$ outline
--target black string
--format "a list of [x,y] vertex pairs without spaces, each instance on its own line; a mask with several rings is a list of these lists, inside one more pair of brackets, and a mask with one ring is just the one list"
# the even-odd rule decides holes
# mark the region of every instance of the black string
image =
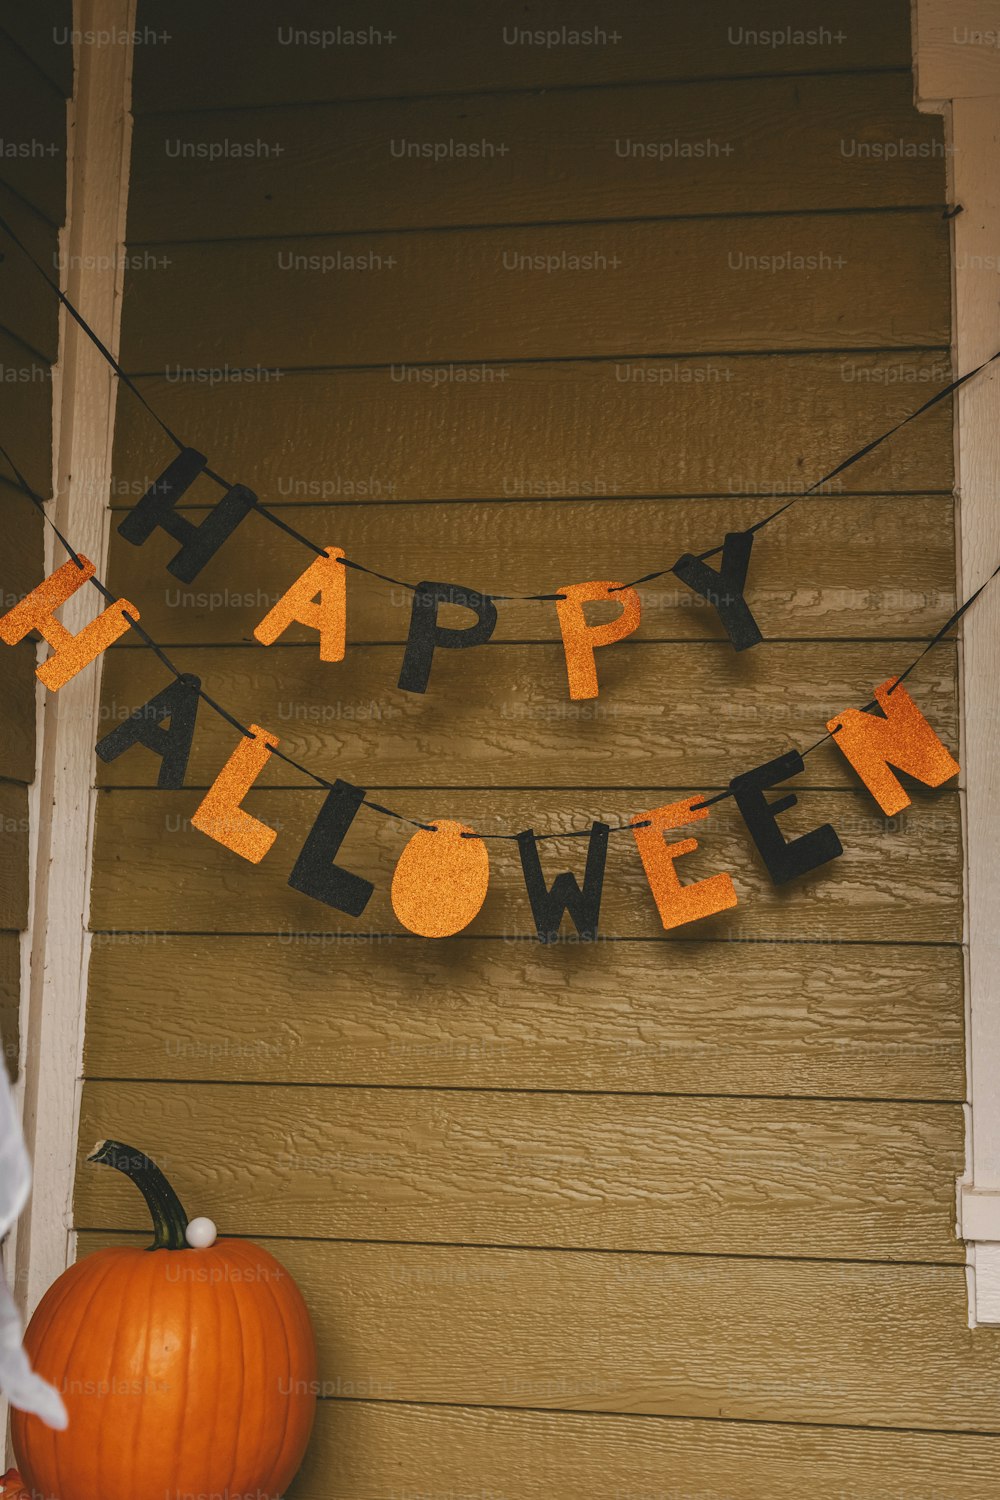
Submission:
[[183,451],[185,446],[167,424],[153,408],[115,357],[63,292],[60,287],[23,243],[4,218],[0,215],[0,227],[25,256],[54,293],[70,315],[123,382],[132,392],[179,450]]
[[[807,488],[791,497],[771,513],[744,529],[754,534],[773,522],[794,506],[873,451],[908,424],[949,396],[1000,357],[999,350],[980,365],[951,382],[921,406],[852,454]],[[110,351],[1,215],[0,227],[27,258],[126,386],[137,398],[177,448],[182,452],[186,446],[159,415]],[[266,520],[292,537],[317,555],[326,555],[324,549],[276,515],[255,497],[254,509]],[[489,594],[479,590],[482,598],[497,602],[517,602],[560,601],[568,596],[557,592],[528,594]],[[417,585],[384,574],[347,558],[340,558],[343,565],[392,585],[416,592]],[[672,573],[674,567],[666,567],[645,574],[629,583],[610,586],[608,592],[612,593],[635,587]],[[233,486],[217,472],[206,467],[204,474],[227,491]],[[720,544],[697,555],[701,562],[722,553],[724,545]],[[963,211],[959,204],[952,213]]]
[[437,832],[437,825],[422,822],[394,811],[365,797],[362,804],[396,821],[401,821],[424,831]]
[[[303,534],[283,520],[266,512],[255,496],[254,509],[259,510],[262,515],[266,515],[274,524],[308,548],[320,556],[326,555],[324,549],[313,542]],[[204,471],[213,478],[218,478],[210,471]]]
[[85,565],[75,550],[49,516],[43,499],[29,484],[4,446],[0,443],[0,453],[16,477],[17,485],[36,507],[40,512],[44,520],[52,529],[71,559],[82,572]]
[[[762,529],[816,490],[836,477],[880,446],[910,423],[948,397],[1000,357],[1000,349],[978,366],[953,380],[919,407],[837,465],[820,479],[806,489],[789,499],[769,515],[747,528],[754,533]],[[714,554],[702,554],[702,560]]]
[[[561,830],[533,835],[536,841],[564,838],[589,838],[593,833],[592,827],[580,830]],[[520,834],[481,834],[474,832],[463,832],[460,837],[466,839],[476,839],[482,841],[509,841],[516,842],[520,838]],[[609,833],[629,832],[637,828],[644,828],[652,825],[652,820],[647,819],[640,821],[617,825],[613,825],[608,828]]]
[[[951,629],[956,625],[979,598],[985,590],[1000,574],[1000,563],[986,579],[953,613],[930,639],[923,646],[920,652],[901,674],[895,677],[886,691],[886,696],[890,696],[911,674],[932,648],[941,642]],[[826,732],[813,743],[799,753],[803,759],[840,732],[838,728]],[[709,807],[734,795],[730,788],[698,803],[693,811]],[[870,712],[879,706],[874,698],[862,707],[861,712]]]
[[[894,678],[886,690],[886,697],[890,696],[913,672],[931,649],[942,641],[979,598],[991,582],[1000,575],[1000,563],[983,583],[953,613],[924,645],[919,653],[903,672]],[[840,732],[838,727],[828,731],[812,744],[800,753],[803,758]],[[870,712],[878,707],[877,700],[873,700],[862,706],[861,712]],[[732,793],[726,792],[711,800],[716,801]]]
[[[417,586],[408,582],[380,573],[350,559],[344,557],[339,559],[343,566],[379,579],[392,585],[404,588],[412,592],[416,592]],[[272,516],[270,512],[261,510],[268,520],[277,521],[277,517]]]
[[[976,367],[955,379],[880,435],[866,443],[809,486],[789,498],[769,514],[744,529],[754,535],[771,524],[803,499],[807,498],[874,451],[909,424],[950,396],[1000,357],[999,350]],[[496,602],[519,602],[558,601],[568,597],[563,593],[551,592],[519,595],[501,594],[482,594],[483,598]],[[324,551],[277,516],[258,500],[254,507],[262,517],[299,540],[312,550],[320,554]],[[674,572],[674,566],[651,571],[627,583],[608,586],[608,594],[634,588]],[[380,573],[361,564],[342,558],[341,563],[393,585],[416,592],[416,585]],[[700,561],[705,561],[723,552],[723,543],[696,555]],[[205,473],[225,489],[231,488],[229,482],[207,468]]]
[[[743,529],[754,535],[878,448],[910,423],[946,399],[1000,358],[999,350],[976,367],[955,379],[880,435],[866,443],[809,486],[786,500],[769,514]],[[262,517],[299,540],[315,552],[322,553],[322,549],[278,517],[258,500],[254,507]],[[568,597],[564,593],[552,592],[520,595],[500,594],[482,594],[494,602],[519,602],[558,601]],[[608,594],[633,588],[671,574],[677,562],[673,566],[651,571],[627,583],[609,585]],[[344,565],[415,593],[416,585],[385,575],[344,557],[341,561]],[[701,562],[723,553],[723,543],[696,555]],[[226,489],[232,486],[214,471],[205,470],[206,474]]]
[[[865,444],[808,487],[792,496],[768,515],[744,529],[755,534],[784,514],[803,499],[808,497],[879,447],[911,422],[947,398],[967,382],[975,377],[1000,357],[1000,349],[975,368],[954,380],[879,436]],[[648,574],[629,583],[613,587],[609,592],[634,587],[670,573],[672,569],[667,568]],[[700,561],[705,561],[724,551],[720,545],[698,555]]]
[[949,619],[924,647],[918,656],[894,682],[888,690],[889,695],[908,677],[931,648],[938,643],[953,626],[958,622],[977,600],[987,587],[1000,573],[1000,563],[984,582],[953,614]]

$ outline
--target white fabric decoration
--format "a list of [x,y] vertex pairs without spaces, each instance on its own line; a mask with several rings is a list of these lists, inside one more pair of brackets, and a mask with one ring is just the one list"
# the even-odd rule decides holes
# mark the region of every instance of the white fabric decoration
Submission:
[[[15,1408],[36,1415],[50,1427],[61,1431],[68,1426],[68,1415],[58,1390],[33,1372],[22,1344],[23,1331],[20,1317],[4,1278],[0,1273],[0,1391]],[[31,1172],[22,1130],[5,1068],[0,1065],[0,1237],[7,1234],[24,1208],[30,1189]]]

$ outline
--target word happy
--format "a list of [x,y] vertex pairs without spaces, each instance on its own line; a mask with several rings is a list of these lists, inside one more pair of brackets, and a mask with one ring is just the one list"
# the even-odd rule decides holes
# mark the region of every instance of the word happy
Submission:
[[[122,537],[139,547],[159,528],[179,543],[180,549],[167,565],[169,573],[189,585],[258,503],[255,494],[241,484],[230,487],[204,521],[197,526],[177,511],[176,504],[206,467],[206,458],[186,447],[149,488],[118,528]],[[492,596],[452,583],[424,580],[414,587],[407,640],[397,686],[406,692],[426,692],[436,650],[462,650],[485,644],[493,636],[498,616]],[[599,696],[595,651],[630,636],[640,623],[642,604],[636,588],[614,580],[569,584],[552,594],[563,641],[570,699],[580,701]],[[289,587],[253,630],[257,642],[271,646],[294,623],[316,629],[321,661],[338,662],[346,655],[347,573],[352,565],[339,547],[327,546]],[[763,639],[743,594],[753,543],[752,532],[735,532],[726,536],[719,569],[688,553],[679,558],[672,571],[699,598],[713,605],[735,650],[746,650]],[[619,604],[618,617],[599,624],[588,624],[584,606],[599,601]],[[441,625],[439,610],[446,605],[462,608],[474,618],[464,627]]]

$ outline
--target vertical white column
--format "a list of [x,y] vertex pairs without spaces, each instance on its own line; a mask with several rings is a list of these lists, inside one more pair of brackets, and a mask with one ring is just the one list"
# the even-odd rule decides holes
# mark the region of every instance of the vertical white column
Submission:
[[[24,1051],[24,1127],[34,1173],[32,1197],[18,1227],[15,1282],[19,1304],[26,1316],[71,1259],[71,1220],[89,944],[87,932],[95,797],[93,791],[94,745],[99,733],[99,666],[94,666],[45,699],[40,712],[39,760],[33,798],[35,818],[31,903],[30,967],[22,996]],[[135,0],[75,0],[74,95],[70,108],[66,228],[61,232],[61,286],[109,348],[117,352],[123,272],[123,246],[131,134],[130,104]],[[54,392],[54,521],[76,546],[102,570],[106,559],[116,381],[105,361],[72,320],[63,315]],[[60,617],[76,631],[104,605],[89,586],[77,592]],[[65,560],[58,548],[47,555],[53,565]]]
[[[970,1277],[970,1323],[1000,1321],[1000,869],[1000,583],[979,601],[963,622],[960,652],[963,737],[961,756],[966,869],[965,936],[967,960],[967,1099],[966,1170],[958,1190],[958,1228],[968,1246]],[[968,371],[1000,349],[1000,53],[985,40],[997,28],[996,0],[915,0],[914,53],[919,108],[945,114],[949,145],[948,193],[961,210],[953,222],[953,347],[955,372]],[[958,393],[956,400],[956,473],[959,581],[963,598],[983,583],[1000,560],[1000,368],[994,367]]]
[[[965,621],[961,654],[964,734],[963,755],[967,882],[969,1129],[965,1183],[960,1196],[961,1233],[975,1244],[975,1320],[1000,1322],[1000,923],[1000,670],[1000,584],[987,592]],[[952,105],[955,195],[964,210],[955,222],[955,343],[958,369],[971,368],[1000,347],[1000,96],[956,99]],[[1000,369],[993,369],[959,393],[957,413],[960,562],[965,594],[982,584],[1000,559]]]

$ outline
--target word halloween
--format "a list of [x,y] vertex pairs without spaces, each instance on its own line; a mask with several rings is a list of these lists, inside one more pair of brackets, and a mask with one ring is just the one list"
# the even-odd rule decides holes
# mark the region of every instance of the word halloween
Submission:
[[[194,449],[184,448],[117,527],[121,536],[139,547],[160,527],[181,545],[167,568],[181,582],[191,583],[258,502],[254,493],[242,485],[231,486],[198,526],[176,511],[176,504],[206,467],[207,459]],[[426,692],[435,649],[465,650],[489,641],[498,621],[494,597],[449,583],[423,581],[414,586],[409,632],[397,686],[413,694]],[[641,599],[633,586],[614,581],[594,581],[562,587],[549,597],[555,602],[565,652],[570,699],[581,700],[599,696],[595,651],[633,633],[641,620]],[[317,631],[321,661],[342,661],[346,651],[346,572],[354,565],[339,547],[316,549],[318,555],[255,628],[254,637],[265,646],[275,643],[294,622]],[[699,557],[684,553],[671,572],[715,608],[734,648],[741,652],[763,639],[743,594],[753,542],[752,532],[728,533],[723,546],[721,566],[717,571]],[[610,599],[621,604],[621,613],[611,621],[589,625],[584,612],[587,602]],[[468,609],[475,619],[462,629],[440,625],[437,616],[443,603]]]
[[[828,732],[885,814],[892,817],[911,803],[895,771],[935,788],[959,772],[959,767],[896,677],[874,689],[875,712],[850,708],[827,722]],[[489,857],[484,840],[464,824],[443,819],[414,833],[400,856],[392,879],[391,898],[396,917],[407,930],[426,937],[449,937],[465,929],[483,907],[489,883]],[[0,619],[0,640],[13,645],[37,630],[54,651],[35,671],[53,692],[69,681],[126,630],[139,613],[125,599],[118,600],[75,636],[55,618],[54,611],[93,576],[93,565],[83,556],[64,565]],[[693,837],[668,842],[666,834],[708,817],[708,805],[697,795],[632,816],[629,823],[660,920],[667,931],[738,905],[733,881],[724,872],[683,885],[676,863],[699,846]],[[783,884],[840,856],[844,847],[829,823],[787,840],[777,818],[798,803],[793,793],[769,801],[766,792],[805,769],[801,753],[794,749],[730,781],[729,789],[774,885]],[[278,831],[246,811],[241,804],[281,740],[260,726],[251,723],[192,816],[193,827],[252,864],[260,864],[277,840]],[[374,892],[373,882],[335,862],[360,806],[368,805],[366,790],[339,779],[331,785],[287,882],[297,891],[351,917],[360,917]],[[98,741],[95,752],[108,763],[140,744],[160,757],[158,787],[183,787],[202,695],[199,678],[183,674]],[[554,942],[567,913],[582,938],[596,939],[610,826],[597,820],[590,829],[583,881],[567,870],[547,885],[533,829],[515,835],[537,937]],[[281,631],[281,616],[267,628]]]

